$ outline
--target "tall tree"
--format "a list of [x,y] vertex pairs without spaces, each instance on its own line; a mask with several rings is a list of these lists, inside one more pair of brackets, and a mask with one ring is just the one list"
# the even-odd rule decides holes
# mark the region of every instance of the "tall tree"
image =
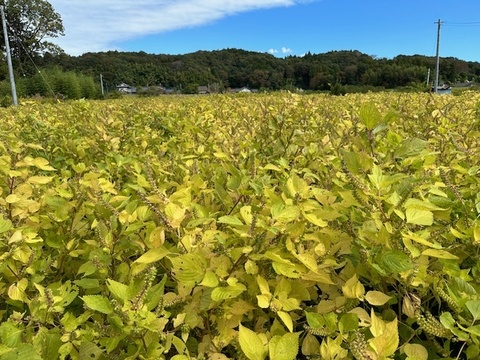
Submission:
[[[49,41],[53,38],[64,35],[64,29],[61,17],[47,0],[0,0],[0,5],[4,6],[8,27],[12,57],[19,63],[24,64],[29,57],[36,58],[48,52],[56,54],[61,53],[63,49]],[[0,45],[4,47],[4,42],[3,29],[0,29]]]

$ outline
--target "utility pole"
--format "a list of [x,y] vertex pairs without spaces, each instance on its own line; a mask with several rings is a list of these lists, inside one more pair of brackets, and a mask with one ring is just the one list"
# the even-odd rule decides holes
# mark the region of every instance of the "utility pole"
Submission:
[[428,88],[429,86],[430,78],[430,74],[431,72],[430,67],[427,72],[427,77],[426,84]]
[[13,105],[16,106],[18,105],[18,101],[17,96],[15,83],[11,55],[8,35],[7,28],[6,19],[3,4],[0,8],[1,15],[4,35],[5,44],[9,74],[12,95]]
[[436,67],[435,76],[434,89],[434,93],[437,93],[438,88],[439,76],[439,62],[440,58],[439,57],[440,37],[441,26],[443,23],[440,19],[434,23],[438,25],[437,36],[436,56]]
[[102,97],[106,96],[105,95],[104,89],[103,76],[104,75],[100,74],[100,79],[101,87]]

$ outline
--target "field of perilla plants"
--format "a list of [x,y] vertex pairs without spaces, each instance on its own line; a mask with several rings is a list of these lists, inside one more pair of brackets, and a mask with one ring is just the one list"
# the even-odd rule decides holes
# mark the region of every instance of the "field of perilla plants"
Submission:
[[341,359],[376,360],[478,359],[480,355],[480,94],[466,93],[458,97],[392,93],[339,96],[283,94],[272,95],[167,97],[45,104],[30,102],[0,111],[0,360],[108,359],[247,360]]

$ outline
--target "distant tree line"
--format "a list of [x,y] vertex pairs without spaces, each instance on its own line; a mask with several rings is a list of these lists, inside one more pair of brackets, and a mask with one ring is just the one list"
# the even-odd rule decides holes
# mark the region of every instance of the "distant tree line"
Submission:
[[[246,86],[262,90],[299,89],[315,91],[343,91],[347,89],[355,91],[402,88],[409,87],[417,89],[425,88],[429,68],[432,81],[435,65],[435,58],[418,55],[408,56],[400,55],[392,59],[379,58],[356,51],[334,51],[321,54],[308,53],[303,56],[291,56],[284,58],[278,58],[266,53],[253,52],[237,49],[227,49],[216,51],[203,51],[182,55],[157,55],[140,52],[136,53],[111,51],[72,56],[62,53],[53,54],[48,52],[36,58],[36,64],[47,74],[46,79],[54,85],[47,85],[34,66],[25,64],[16,72],[23,83],[20,87],[26,97],[37,94],[47,96],[52,93],[62,94],[67,98],[90,97],[98,97],[100,93],[99,76],[103,75],[106,91],[114,92],[117,84],[124,83],[139,87],[159,85],[186,93],[196,92],[197,86],[214,85],[219,91]],[[442,58],[440,64],[440,81],[450,83],[480,80],[480,63],[464,61],[456,58]],[[6,65],[2,64],[0,68],[0,80],[7,77]],[[1,96],[8,87],[3,82],[0,88]]]
[[[435,58],[417,55],[411,56],[400,55],[392,59],[378,58],[355,51],[334,51],[322,54],[307,54],[301,57],[293,56],[278,58],[266,53],[251,52],[238,49],[227,49],[218,51],[200,51],[184,55],[155,55],[142,52],[137,53],[112,51],[99,53],[89,53],[76,57],[65,55],[53,56],[46,54],[43,58],[43,66],[58,66],[64,70],[79,72],[96,78],[102,73],[110,91],[121,82],[136,86],[161,85],[174,88],[193,88],[197,85],[217,84],[223,89],[247,86],[252,88],[277,90],[292,87],[307,90],[329,90],[334,84],[391,88],[403,87],[426,82],[428,69],[432,69],[432,79],[435,66]],[[452,83],[477,79],[480,75],[480,63],[463,61],[455,58],[441,58],[440,81]]]

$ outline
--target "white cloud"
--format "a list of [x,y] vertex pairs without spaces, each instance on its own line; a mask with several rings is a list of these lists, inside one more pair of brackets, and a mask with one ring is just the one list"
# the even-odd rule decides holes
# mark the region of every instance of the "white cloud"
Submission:
[[[155,34],[179,29],[204,25],[228,16],[244,12],[260,9],[288,6],[304,3],[306,0],[162,0],[49,0],[55,9],[62,17],[65,28],[65,36],[54,40],[68,53],[75,55],[83,53],[113,49],[119,42],[150,34]],[[291,51],[290,49],[282,48],[284,54]]]
[[282,47],[280,51],[272,48],[268,50],[268,53],[274,55],[279,53],[286,54],[292,53],[292,49],[286,47]]

